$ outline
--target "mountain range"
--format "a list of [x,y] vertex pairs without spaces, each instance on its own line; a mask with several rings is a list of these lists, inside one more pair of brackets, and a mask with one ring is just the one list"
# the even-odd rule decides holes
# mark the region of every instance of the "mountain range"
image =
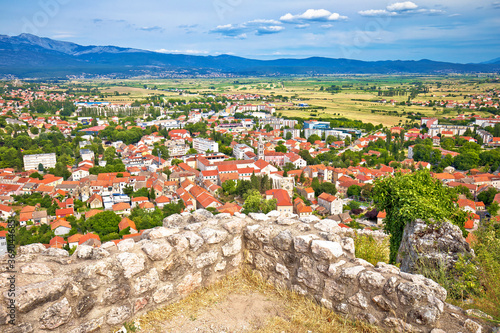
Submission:
[[163,76],[174,75],[199,75],[232,74],[237,76],[339,74],[428,74],[500,72],[500,58],[478,64],[464,64],[432,61],[427,59],[416,61],[365,61],[336,58],[313,57],[302,59],[257,60],[228,55],[210,56],[201,56],[177,54],[167,54],[144,50],[111,46],[84,46],[70,42],[60,41],[28,34],[22,34],[17,36],[0,35],[0,76],[10,75],[22,78],[61,78],[71,75],[111,75],[119,77],[126,77],[144,75]]

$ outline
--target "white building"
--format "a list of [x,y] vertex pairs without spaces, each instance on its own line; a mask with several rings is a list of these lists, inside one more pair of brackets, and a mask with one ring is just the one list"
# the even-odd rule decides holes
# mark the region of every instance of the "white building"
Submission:
[[233,147],[233,156],[237,159],[239,160],[244,159],[245,153],[248,152],[254,152],[254,149],[244,144],[238,144]]
[[56,154],[54,153],[50,153],[46,154],[40,154],[26,155],[23,157],[24,165],[24,169],[27,170],[38,170],[39,163],[40,164],[42,164],[44,168],[54,168],[56,164]]
[[80,149],[80,154],[83,161],[90,160],[88,161],[93,161],[94,159],[94,152],[89,149]]
[[196,138],[194,139],[193,140],[193,148],[197,150],[198,153],[204,153],[208,151],[209,150],[213,152],[218,152],[219,150],[218,143],[211,140],[209,140],[201,138]]

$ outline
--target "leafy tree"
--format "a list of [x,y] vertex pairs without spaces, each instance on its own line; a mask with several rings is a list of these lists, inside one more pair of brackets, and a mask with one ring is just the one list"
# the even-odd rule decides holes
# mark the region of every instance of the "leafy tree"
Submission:
[[320,136],[316,134],[312,134],[307,140],[309,143],[314,144],[314,142],[318,141],[319,140],[320,142],[321,138]]
[[180,214],[185,207],[185,206],[182,200],[180,200],[176,203],[173,203],[167,204],[163,206],[163,213],[165,217],[175,214]]
[[278,152],[287,153],[287,149],[286,146],[282,145],[284,144],[280,144],[275,147],[275,152]]
[[85,222],[87,230],[91,230],[103,236],[114,232],[119,233],[118,225],[121,220],[121,217],[115,213],[111,211],[104,211],[95,215],[90,218]]
[[44,179],[42,178],[44,177],[37,172],[35,172],[29,175],[30,178],[36,178],[40,180]]
[[190,154],[196,154],[198,153],[196,149],[192,148],[190,148],[187,152],[188,156]]
[[260,212],[267,213],[275,209],[276,209],[276,203],[277,203],[276,199],[265,200],[260,193],[260,192],[254,189],[254,190],[249,191],[245,199],[245,202],[243,206],[245,213],[256,212]]
[[30,132],[35,135],[39,134],[39,130],[38,127],[33,126],[33,127],[30,128]]
[[348,188],[347,192],[347,196],[350,197],[354,196],[359,197],[361,194],[361,186],[357,185],[352,185]]
[[222,187],[223,191],[229,195],[236,193],[236,188],[237,190],[236,183],[234,180],[228,180],[223,183],[222,182]]
[[171,165],[177,165],[184,162],[182,161],[184,160],[174,158],[173,160],[172,158]]
[[390,262],[395,263],[402,237],[405,225],[417,219],[423,219],[429,224],[435,224],[447,220],[457,225],[463,229],[466,218],[465,212],[459,209],[455,202],[457,198],[456,192],[452,189],[444,186],[441,182],[432,178],[429,172],[425,170],[419,170],[414,173],[406,174],[399,173],[394,176],[376,180],[374,188],[374,198],[377,203],[375,208],[380,211],[386,210],[385,229],[390,235]]
[[497,216],[498,214],[499,208],[500,210],[500,205],[495,201],[493,201],[487,209],[487,210],[491,217]]
[[156,195],[155,191],[153,187],[151,187],[150,191],[148,196],[150,200],[154,200],[156,199]]
[[469,170],[478,166],[479,162],[480,161],[479,156],[476,152],[472,151],[468,151],[456,156],[454,159],[453,163],[455,167],[459,170]]
[[291,132],[287,132],[286,136],[285,137],[286,140],[288,140],[292,139],[292,133]]
[[477,197],[479,201],[481,201],[486,205],[490,205],[493,201],[496,194],[499,193],[497,189],[493,187],[489,187],[486,191],[482,191]]

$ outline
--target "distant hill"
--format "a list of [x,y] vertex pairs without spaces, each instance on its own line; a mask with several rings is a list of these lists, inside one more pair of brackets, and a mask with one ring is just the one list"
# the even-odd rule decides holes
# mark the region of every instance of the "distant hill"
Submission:
[[316,57],[297,59],[256,60],[227,55],[213,56],[198,56],[178,54],[167,54],[137,49],[112,46],[84,46],[69,42],[59,41],[28,34],[15,36],[0,35],[0,75],[13,75],[24,78],[64,77],[68,75],[80,75],[84,73],[94,75],[112,74],[123,77],[142,75],[162,75],[170,73],[191,75],[195,74],[226,73],[244,76],[253,75],[328,74],[393,74],[404,73],[429,74],[452,73],[490,72],[500,71],[500,59],[494,59],[498,62],[478,64],[459,64],[427,60],[411,61],[376,61],[370,62],[357,60]]
[[497,58],[481,63],[484,64],[500,64],[500,57],[498,58]]

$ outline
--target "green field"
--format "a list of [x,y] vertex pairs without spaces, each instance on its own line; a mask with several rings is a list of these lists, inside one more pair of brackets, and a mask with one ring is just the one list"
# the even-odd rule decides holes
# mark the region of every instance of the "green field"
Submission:
[[[399,103],[407,101],[411,90],[425,85],[427,92],[421,92],[412,99],[413,101],[450,100],[461,102],[470,100],[464,96],[469,94],[482,93],[494,87],[499,87],[498,82],[485,77],[469,76],[393,76],[371,75],[343,75],[341,76],[313,77],[199,79],[141,80],[109,80],[73,81],[67,85],[78,91],[78,86],[92,87],[104,95],[106,101],[126,103],[156,95],[166,98],[178,98],[189,100],[199,98],[199,94],[244,93],[288,97],[288,102],[274,102],[277,112],[289,117],[322,118],[342,117],[389,126],[411,122],[410,115],[415,113],[439,118],[455,116],[462,113],[472,113],[467,110],[426,107],[399,105]],[[382,93],[392,90],[406,91],[406,94],[393,96],[379,96],[379,89]],[[396,101],[395,105],[375,102],[383,98]],[[340,87],[341,91],[334,93],[325,90],[332,86]],[[184,93],[165,91],[169,89],[183,89]],[[307,103],[309,107],[300,109],[297,103]],[[476,114],[487,116],[486,112],[475,111]]]

